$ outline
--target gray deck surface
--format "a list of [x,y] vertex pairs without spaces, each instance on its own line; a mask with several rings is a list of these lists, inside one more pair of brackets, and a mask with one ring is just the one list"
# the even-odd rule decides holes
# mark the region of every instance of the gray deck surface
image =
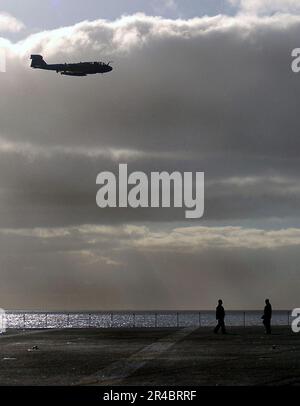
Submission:
[[[262,328],[252,327],[248,328],[232,328],[227,336],[214,335],[210,328],[186,329],[83,329],[19,331],[10,331],[0,337],[0,385],[183,385],[280,385],[285,384],[300,385],[300,334],[293,334],[289,327],[275,327],[271,336],[266,336]],[[32,349],[35,345],[39,349]]]

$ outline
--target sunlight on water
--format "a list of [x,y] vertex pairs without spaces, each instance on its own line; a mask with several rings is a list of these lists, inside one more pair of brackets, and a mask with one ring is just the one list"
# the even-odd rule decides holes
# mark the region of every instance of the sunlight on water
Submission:
[[[126,327],[128,328],[135,327],[141,328],[168,327],[196,327],[200,326],[207,327],[211,327],[216,324],[215,313],[211,311],[177,312],[170,312],[159,311],[155,312],[112,312],[90,313],[86,312],[76,313],[24,312],[6,312],[7,320],[7,328],[23,329],[38,328],[114,328]],[[258,326],[262,325],[261,316],[263,312],[255,311],[232,311],[226,313],[226,326]],[[291,320],[290,315],[290,311],[277,311],[273,312],[272,325],[282,326],[290,324]]]

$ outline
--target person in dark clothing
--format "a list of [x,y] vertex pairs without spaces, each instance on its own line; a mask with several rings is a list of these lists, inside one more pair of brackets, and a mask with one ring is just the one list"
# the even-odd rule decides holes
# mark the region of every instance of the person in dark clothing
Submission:
[[271,325],[272,311],[272,307],[268,298],[265,301],[264,313],[262,317],[264,326],[265,326],[266,332],[266,334],[271,334]]
[[221,299],[218,300],[218,305],[216,308],[216,319],[218,322],[218,323],[214,330],[214,332],[216,335],[221,327],[222,334],[226,334],[225,321],[224,323],[225,315],[225,311],[223,306],[222,305],[223,303]]

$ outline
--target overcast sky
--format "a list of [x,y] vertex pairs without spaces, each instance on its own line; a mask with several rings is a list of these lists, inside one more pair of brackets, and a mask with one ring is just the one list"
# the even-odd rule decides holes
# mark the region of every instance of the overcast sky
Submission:
[[[0,308],[64,309],[212,309],[220,296],[228,309],[260,308],[268,296],[276,309],[299,307],[298,298],[300,229],[299,136],[300,76],[291,71],[291,50],[300,47],[300,8],[297,0],[123,1],[26,0],[0,0],[0,48],[6,52],[7,73],[0,73]],[[181,209],[98,209],[95,202],[97,173],[107,170],[116,171],[119,163],[128,163],[129,171],[205,171],[205,211],[203,219],[186,221]],[[106,76],[80,78],[64,77],[56,73],[29,69],[31,53],[42,53],[48,63],[94,60],[113,61],[114,70]]]

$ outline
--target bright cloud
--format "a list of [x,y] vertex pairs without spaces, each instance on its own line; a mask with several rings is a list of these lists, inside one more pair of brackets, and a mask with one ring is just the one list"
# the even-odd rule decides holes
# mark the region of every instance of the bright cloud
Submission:
[[24,25],[22,22],[11,15],[9,14],[0,12],[0,32],[17,32],[21,31],[24,27]]
[[152,231],[147,227],[127,224],[122,226],[108,226],[84,225],[77,227],[55,228],[15,229],[0,229],[0,234],[34,238],[39,240],[60,238],[62,246],[64,246],[63,239],[67,240],[71,240],[75,237],[78,244],[78,250],[73,246],[72,251],[82,252],[81,245],[84,241],[92,248],[99,248],[98,244],[106,240],[114,239],[118,240],[118,249],[126,249],[131,248],[155,251],[176,251],[185,253],[208,249],[234,249],[238,248],[255,250],[258,249],[273,249],[290,246],[296,246],[300,245],[300,228],[293,228],[274,230],[269,230],[239,227],[212,227],[196,226],[175,228],[169,231]]

